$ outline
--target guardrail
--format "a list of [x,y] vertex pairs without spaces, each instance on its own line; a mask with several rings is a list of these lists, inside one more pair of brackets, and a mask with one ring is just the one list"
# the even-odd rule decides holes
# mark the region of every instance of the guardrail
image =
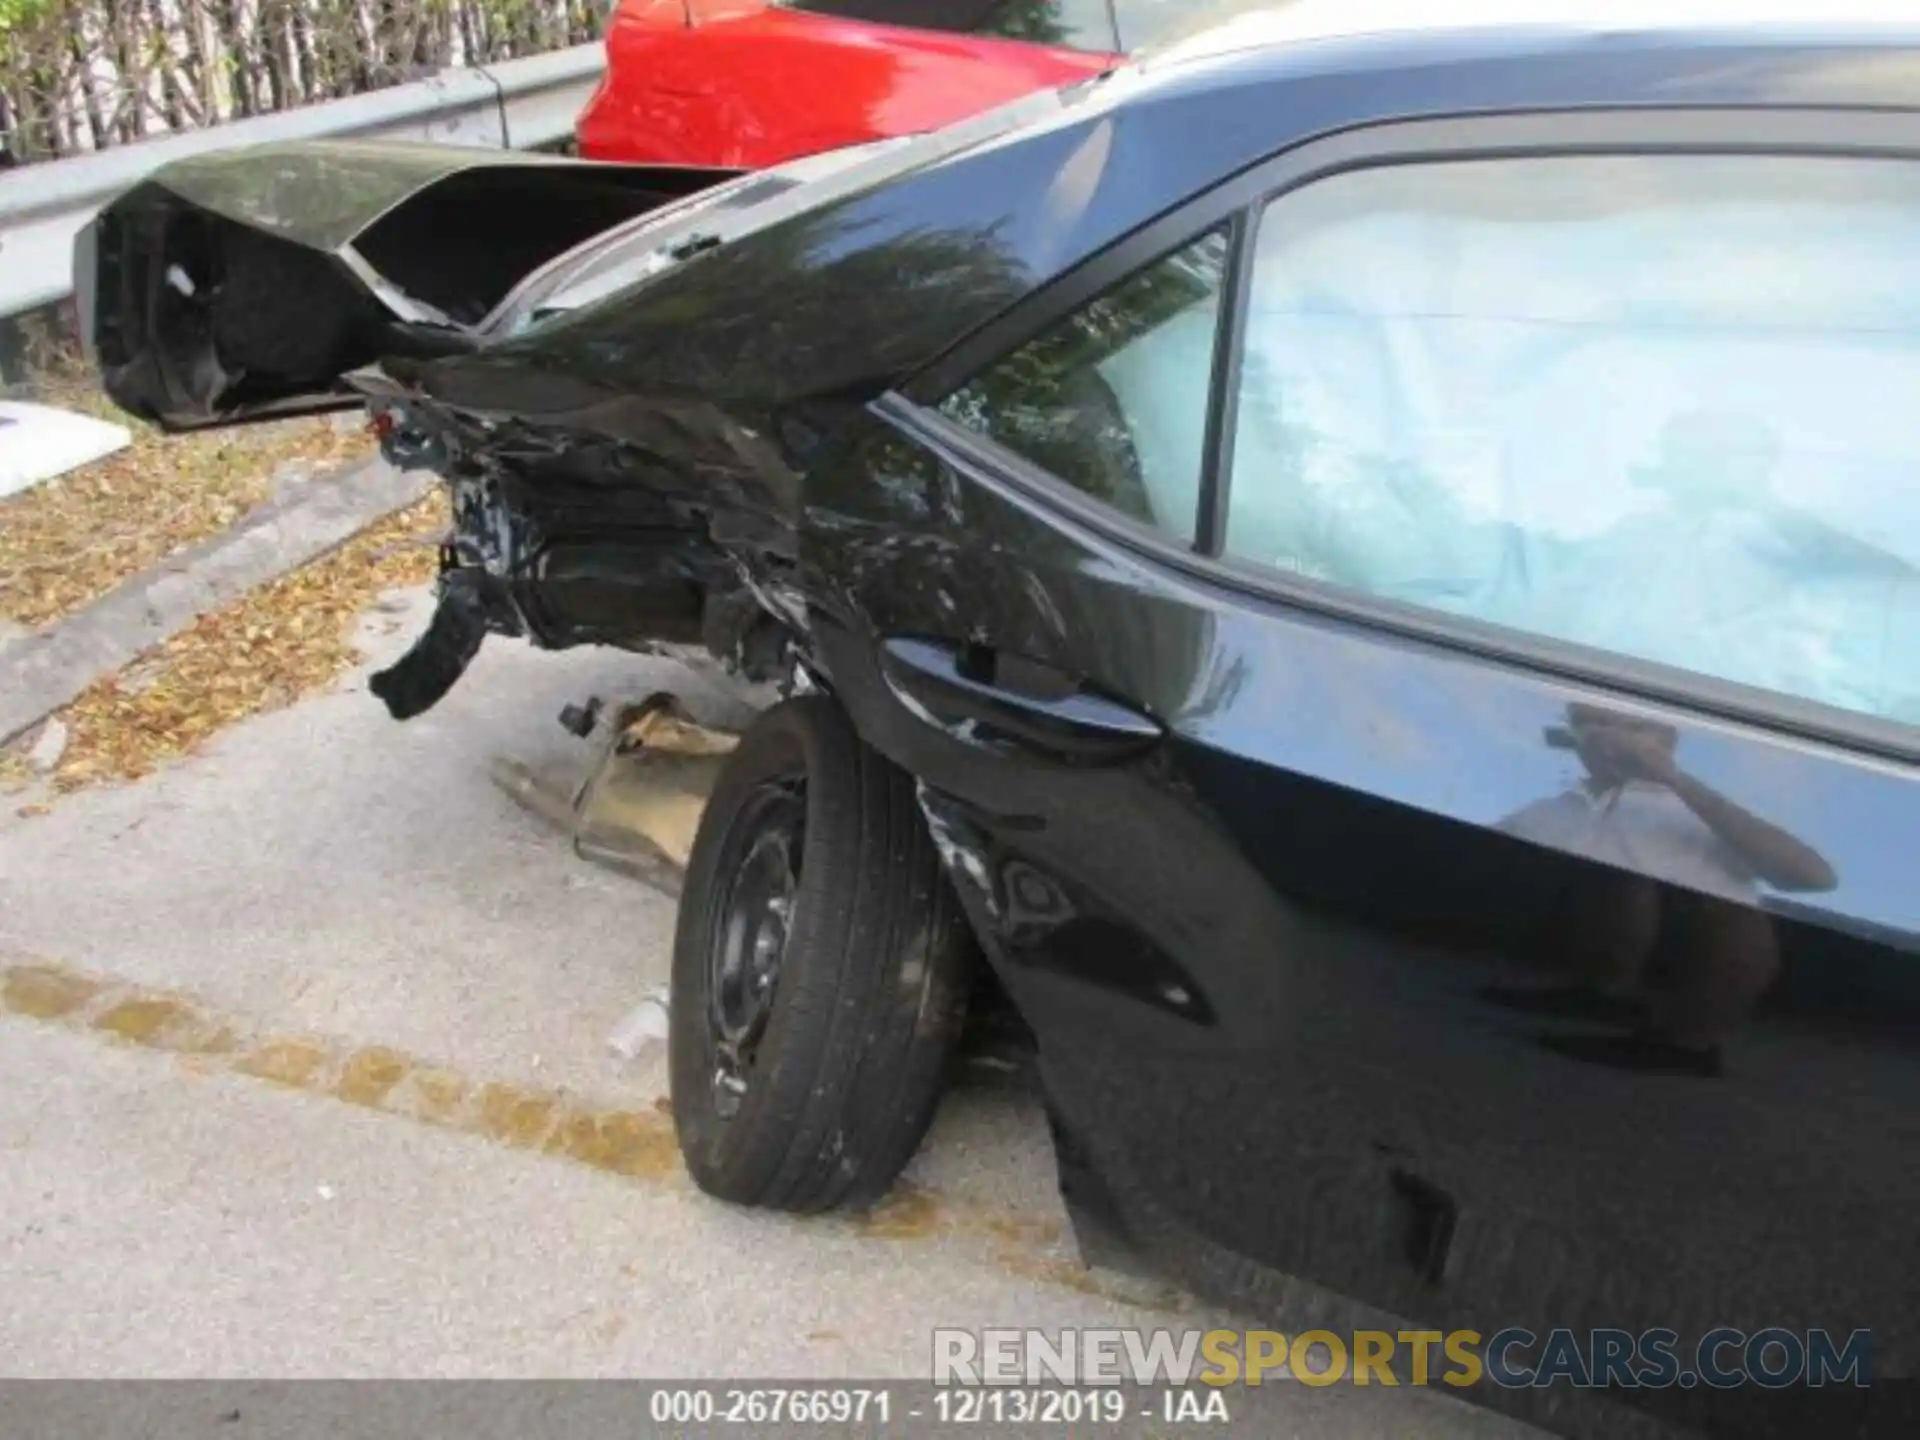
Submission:
[[252,144],[336,136],[422,141],[493,148],[538,149],[564,142],[605,67],[603,47],[596,43],[478,68],[448,70],[429,78],[360,95],[134,143],[82,156],[0,172],[0,319],[55,303],[71,294],[73,239],[101,205],[163,164],[184,157]]

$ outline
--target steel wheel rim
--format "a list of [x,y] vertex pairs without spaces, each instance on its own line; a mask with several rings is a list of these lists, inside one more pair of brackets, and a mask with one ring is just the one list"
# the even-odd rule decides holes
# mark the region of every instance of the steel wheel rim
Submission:
[[729,873],[711,936],[708,961],[709,1027],[714,1050],[713,1093],[717,1112],[725,1119],[736,1114],[747,1092],[769,1020],[793,920],[800,879],[805,820],[804,783],[788,777],[764,783],[751,792],[734,824],[739,841],[727,867]]

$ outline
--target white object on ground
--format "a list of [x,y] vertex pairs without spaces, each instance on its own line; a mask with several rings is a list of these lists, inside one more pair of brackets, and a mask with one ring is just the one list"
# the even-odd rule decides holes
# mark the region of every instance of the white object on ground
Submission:
[[43,774],[52,771],[59,763],[68,745],[70,736],[68,726],[56,716],[46,721],[34,743],[27,752],[27,762],[35,771]]
[[659,992],[645,999],[624,1017],[608,1036],[607,1045],[617,1055],[630,1062],[639,1058],[650,1045],[666,1039],[668,1032],[668,1015],[665,992]]
[[124,427],[65,410],[23,402],[0,400],[0,496],[10,495],[126,448],[131,442],[130,432]]

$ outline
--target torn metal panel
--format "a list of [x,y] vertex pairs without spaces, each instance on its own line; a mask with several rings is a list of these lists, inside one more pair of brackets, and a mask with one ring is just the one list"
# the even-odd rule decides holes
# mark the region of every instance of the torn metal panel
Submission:
[[505,756],[494,760],[493,781],[520,804],[567,834],[577,855],[677,896],[706,800],[738,736],[696,723],[674,697],[658,692],[638,702],[608,708],[594,701],[582,714],[596,751],[584,774],[568,777]]

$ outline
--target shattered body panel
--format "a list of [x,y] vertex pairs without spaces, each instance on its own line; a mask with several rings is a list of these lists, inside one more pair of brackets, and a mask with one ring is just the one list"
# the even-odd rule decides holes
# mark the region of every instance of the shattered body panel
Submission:
[[75,247],[81,332],[113,398],[126,410],[176,430],[359,402],[340,374],[384,355],[458,350],[524,273],[594,235],[731,177],[735,172],[678,168],[601,166],[533,154],[415,144],[319,141],[219,152],[174,163],[122,196],[82,232]]
[[[459,344],[386,354],[342,383],[367,397],[394,454],[447,476],[461,517],[444,578],[456,610],[442,649],[416,660],[414,701],[433,702],[487,629],[554,646],[698,641],[764,675],[793,663],[842,702],[865,740],[907,769],[988,957],[1036,1034],[1067,1200],[1095,1257],[1131,1256],[1297,1330],[1315,1285],[1434,1328],[1673,1327],[1684,1346],[1713,1327],[1872,1330],[1875,1379],[1920,1376],[1920,961],[1916,887],[1892,868],[1836,862],[1833,885],[1742,911],[1780,947],[1783,976],[1735,1037],[1726,1073],[1685,1078],[1582,1063],[1539,1043],[1546,1023],[1487,1002],[1489,984],[1551,968],[1536,939],[1557,895],[1617,869],[1502,832],[1480,798],[1492,781],[1548,798],[1563,789],[1568,706],[1609,704],[1672,728],[1682,753],[1820,855],[1920,852],[1920,751],[1911,734],[1781,716],[1644,677],[1440,640],[1408,621],[1250,587],[1214,557],[1134,533],[934,413],[932,403],[1128,254],[1143,264],[1262,196],[1266,167],[1332,144],[1330,166],[1457,141],[1395,138],[1399,123],[1553,113],[1562,128],[1717,124],[1724,149],[1769,115],[1828,130],[1794,141],[1920,155],[1920,35],[1621,33],[1522,28],[1337,38],[1295,47],[1236,41],[1152,60],[981,127],[972,141],[892,154],[875,180],[692,250],[579,308],[501,315]],[[1718,1434],[1847,1433],[1875,1392],[1829,1389],[1797,1411],[1774,1391],[1671,1387],[1618,1392],[1615,1401]],[[1552,1425],[1608,1433],[1547,1392],[1482,1388],[1479,1397]],[[1688,877],[1653,855],[1636,878],[1684,890]]]

